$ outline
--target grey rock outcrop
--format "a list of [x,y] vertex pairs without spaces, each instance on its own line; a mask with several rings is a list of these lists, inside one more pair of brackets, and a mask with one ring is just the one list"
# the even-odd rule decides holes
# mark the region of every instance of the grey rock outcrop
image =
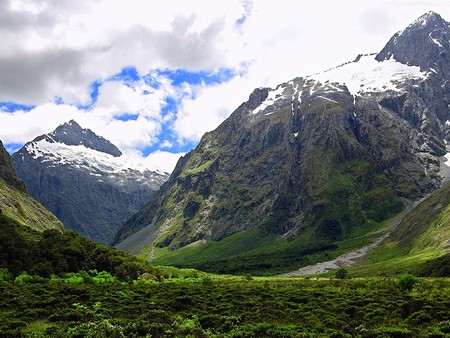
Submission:
[[402,31],[396,33],[390,40],[380,53],[376,56],[376,60],[381,61],[393,58],[398,61],[405,64],[418,66],[423,70],[434,69],[436,74],[440,74],[444,77],[450,76],[450,34],[449,23],[444,20],[440,15],[434,12],[428,12],[419,18]]
[[122,152],[114,145],[109,141],[91,131],[90,129],[81,128],[79,124],[73,120],[72,120],[59,126],[52,132],[38,137],[33,141],[36,142],[43,139],[51,140],[51,142],[56,142],[76,146],[81,145],[91,149],[117,157],[121,156]]

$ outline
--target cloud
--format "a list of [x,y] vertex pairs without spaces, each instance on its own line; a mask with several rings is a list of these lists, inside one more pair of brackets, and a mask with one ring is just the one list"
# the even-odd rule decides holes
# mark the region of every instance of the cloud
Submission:
[[148,166],[153,166],[170,174],[173,170],[180,157],[185,155],[185,153],[174,153],[163,151],[158,150],[150,154],[146,157],[146,162],[150,165]]
[[99,87],[98,92],[97,101],[95,105],[95,112],[104,111],[106,115],[111,115],[116,116],[125,113],[133,114],[137,113],[146,117],[159,119],[162,106],[164,103],[164,91],[155,91],[150,87],[142,83],[134,86],[128,86],[119,81],[109,81],[104,83]]
[[58,105],[51,103],[39,106],[28,111],[20,110],[9,112],[0,111],[0,132],[1,138],[4,143],[24,143],[39,135],[52,131],[59,125],[83,114],[84,113],[74,106],[68,105]]
[[0,101],[41,104],[51,101],[56,97],[62,98],[65,103],[88,104],[90,83],[99,79],[104,79],[126,67],[132,65],[143,75],[153,69],[161,68],[210,69],[229,64],[226,40],[234,34],[228,22],[239,17],[243,9],[238,1],[227,1],[228,4],[208,4],[201,2],[170,1],[166,3],[137,0],[127,2],[110,0],[44,1],[6,0],[1,3],[0,11],[2,48],[0,52]]
[[142,148],[148,145],[150,145],[157,141],[156,135],[159,134],[161,126],[158,122],[141,117],[138,117],[137,120],[130,120],[126,121],[114,120],[110,121],[106,126],[102,126],[101,131],[102,136],[109,140],[125,153],[132,153],[137,148]]
[[315,73],[353,59],[358,53],[378,52],[394,33],[425,12],[433,10],[450,19],[449,1],[381,0],[375,4],[356,0],[299,2],[288,0],[231,0],[227,1],[177,0],[160,1],[150,0],[0,0],[0,117],[0,138],[4,143],[17,145],[54,129],[57,125],[72,119],[115,143],[125,153],[172,157],[159,149],[181,153],[197,143],[204,132],[214,129],[242,103],[256,87],[272,87],[296,77]]
[[[196,141],[200,139],[205,132],[213,130],[233,112],[241,103],[247,99],[252,89],[250,85],[245,77],[235,77],[230,81],[212,86],[208,86],[202,85],[193,87],[195,94],[184,99],[180,105],[174,127],[175,132],[178,136],[179,141],[183,142],[183,140]],[[224,96],[228,99],[223,100]]]

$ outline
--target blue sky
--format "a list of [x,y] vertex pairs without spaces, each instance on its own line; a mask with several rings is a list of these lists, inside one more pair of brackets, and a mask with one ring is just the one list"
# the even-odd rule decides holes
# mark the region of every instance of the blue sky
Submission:
[[71,119],[111,141],[129,156],[146,161],[149,166],[171,171],[180,155],[195,147],[204,133],[214,129],[224,120],[258,87],[274,87],[295,77],[315,73],[354,59],[357,54],[378,52],[393,34],[426,12],[434,10],[450,21],[450,1],[381,0],[376,2],[320,0],[309,2],[289,0],[231,0],[227,1],[181,0],[156,1],[152,0],[5,0],[0,2],[0,37],[2,44],[0,51],[0,138],[10,152],[15,151],[25,143]]

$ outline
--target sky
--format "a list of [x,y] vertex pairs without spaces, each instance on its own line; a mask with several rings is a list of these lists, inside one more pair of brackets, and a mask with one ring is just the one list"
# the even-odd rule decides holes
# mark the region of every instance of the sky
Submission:
[[445,20],[450,21],[450,0],[384,0],[372,1],[350,0],[318,0],[310,1],[288,0],[164,0],[0,0],[0,139],[10,153],[17,151],[23,144],[42,134],[50,132],[59,125],[72,119],[114,143],[126,155],[168,172],[172,170],[178,158],[196,146],[204,133],[213,130],[233,112],[258,87],[273,87],[296,77],[313,74],[355,59],[358,54],[379,52],[395,32],[403,29],[421,15],[431,10],[440,14]]

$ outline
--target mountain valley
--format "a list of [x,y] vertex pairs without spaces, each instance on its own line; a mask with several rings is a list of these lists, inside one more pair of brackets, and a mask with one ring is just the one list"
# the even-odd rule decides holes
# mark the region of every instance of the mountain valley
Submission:
[[29,142],[10,157],[0,140],[0,337],[197,337],[205,338],[284,337],[450,337],[450,23],[434,12],[428,12],[394,35],[379,53],[359,55],[352,61],[323,72],[292,79],[273,88],[257,88],[220,126],[203,136],[196,148],[180,158],[171,175],[125,155],[114,144],[72,120]]
[[[438,189],[448,176],[448,154],[447,143],[450,139],[450,82],[447,59],[450,52],[450,25],[436,13],[429,12],[395,35],[378,54],[359,55],[355,60],[319,74],[296,78],[273,88],[258,88],[217,129],[204,135],[198,146],[182,158],[168,180],[141,210],[127,221],[114,240],[123,249],[135,252],[152,246],[156,263],[207,268],[224,265],[223,243],[236,262],[253,250],[253,259],[263,265],[262,254],[272,257],[275,251],[283,256],[303,257],[306,252],[325,254],[332,243],[349,241],[380,227],[411,203]],[[119,243],[133,237],[134,233],[138,234],[128,247]],[[209,256],[205,253],[213,247],[217,247],[217,253]],[[194,263],[203,257],[201,265]],[[141,236],[144,232],[152,236]]]

